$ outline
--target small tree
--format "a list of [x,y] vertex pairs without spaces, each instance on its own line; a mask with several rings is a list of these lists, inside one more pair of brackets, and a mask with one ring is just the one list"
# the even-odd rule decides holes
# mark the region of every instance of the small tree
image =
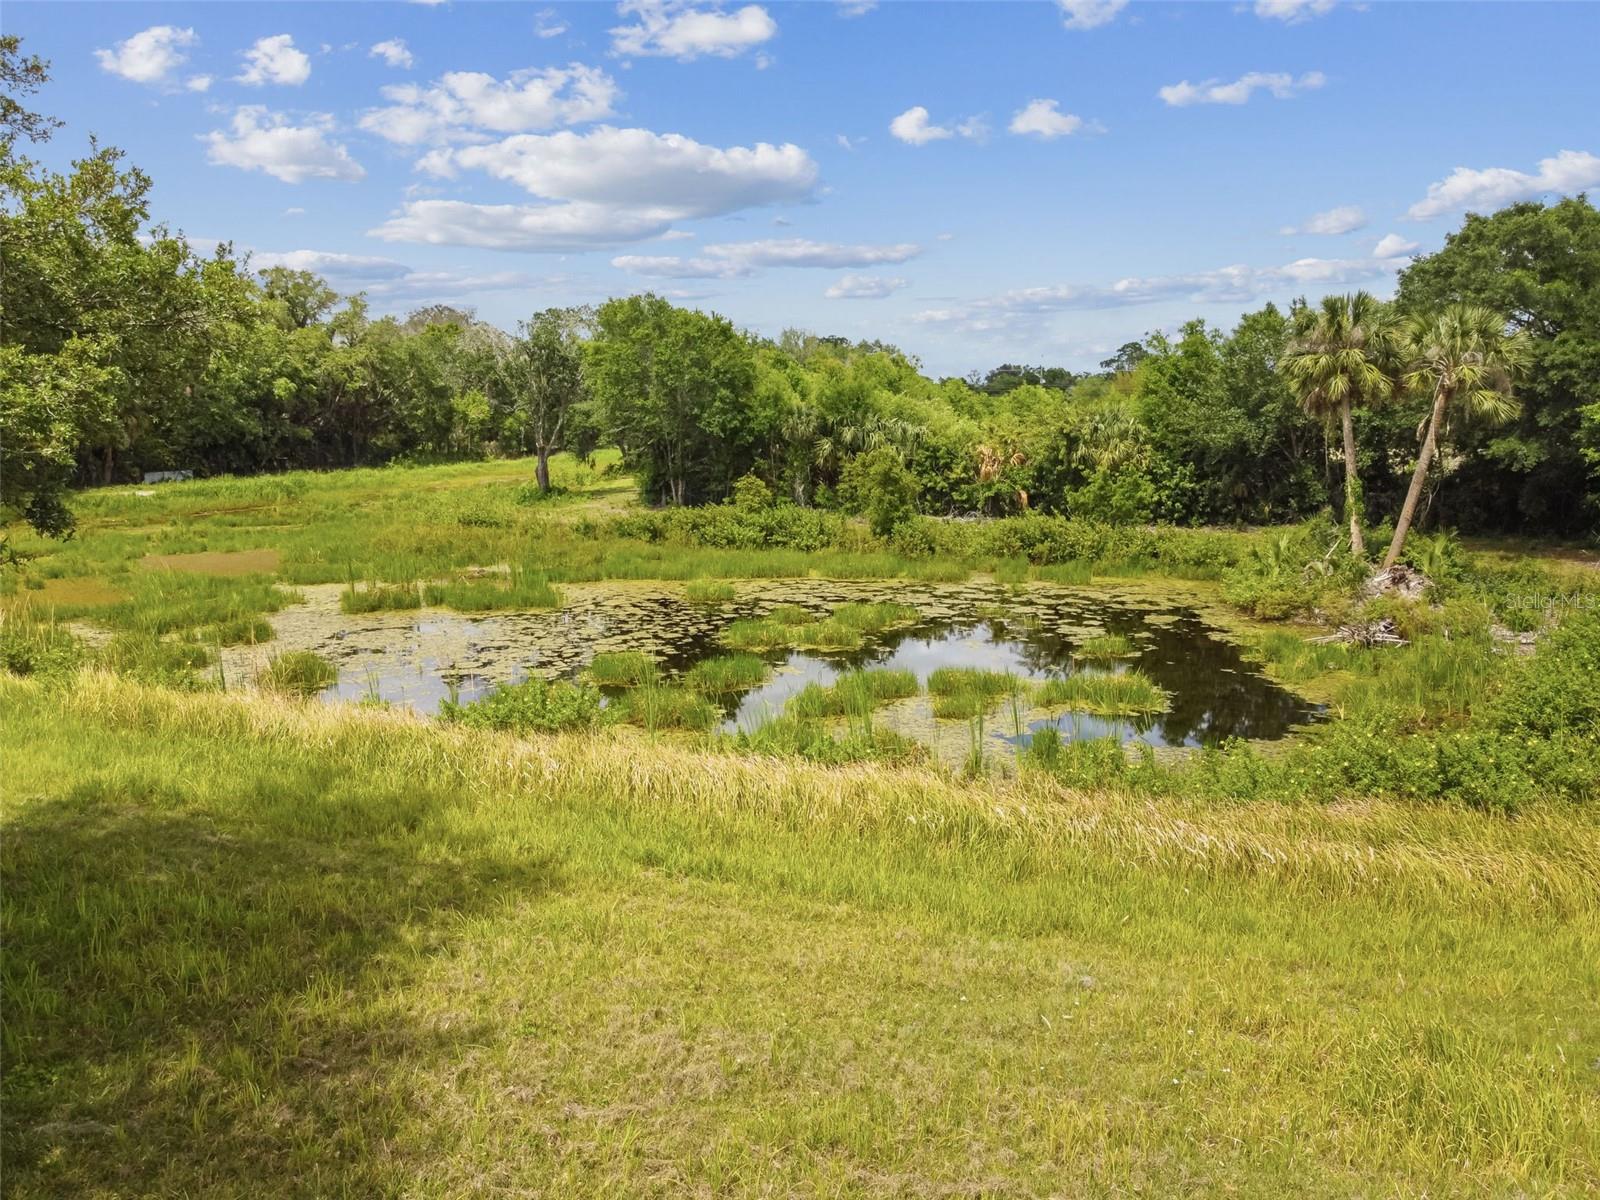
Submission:
[[1509,332],[1505,317],[1477,305],[1453,304],[1434,314],[1412,319],[1406,327],[1406,365],[1403,381],[1408,390],[1433,396],[1429,415],[1421,429],[1422,440],[1412,478],[1382,568],[1387,569],[1399,560],[1431,465],[1436,455],[1441,427],[1455,413],[1500,424],[1513,418],[1519,409],[1511,389],[1528,365],[1533,347],[1526,331]]
[[886,445],[855,458],[846,469],[842,483],[848,502],[866,516],[872,532],[878,536],[887,536],[897,526],[917,513],[921,487],[916,478],[906,467],[896,451]]
[[541,493],[550,491],[549,457],[564,448],[575,410],[587,397],[583,368],[583,339],[594,317],[588,308],[550,308],[519,324],[519,333],[501,356],[495,369],[495,384],[510,415],[509,420],[536,455],[536,480]]

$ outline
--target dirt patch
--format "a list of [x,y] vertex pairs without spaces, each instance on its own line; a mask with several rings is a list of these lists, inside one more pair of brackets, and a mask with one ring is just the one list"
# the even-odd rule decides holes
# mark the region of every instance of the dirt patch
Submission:
[[19,593],[19,598],[35,605],[68,608],[101,607],[113,605],[127,598],[124,593],[97,580],[85,578],[53,578],[46,581],[43,588]]
[[183,554],[147,555],[141,560],[142,565],[152,568],[162,568],[218,576],[238,576],[260,573],[275,573],[279,567],[281,555],[277,549],[258,549],[249,551],[187,553]]

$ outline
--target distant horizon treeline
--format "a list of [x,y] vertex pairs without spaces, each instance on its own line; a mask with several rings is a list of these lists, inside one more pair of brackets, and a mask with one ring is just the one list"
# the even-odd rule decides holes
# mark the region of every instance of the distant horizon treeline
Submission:
[[[1009,364],[963,379],[929,379],[895,346],[789,331],[771,340],[649,294],[534,314],[513,334],[478,321],[470,311],[438,305],[401,317],[372,318],[362,296],[341,296],[314,274],[277,267],[255,272],[224,243],[208,257],[151,218],[148,177],[98,144],[62,174],[17,154],[17,141],[48,138],[54,124],[10,98],[0,116],[0,304],[0,505],[48,533],[70,530],[67,489],[180,468],[211,475],[535,454],[542,486],[549,453],[616,445],[653,504],[721,502],[748,475],[793,504],[852,508],[889,472],[912,510],[938,515],[1048,511],[1119,521],[1250,524],[1290,521],[1343,503],[1344,455],[1336,421],[1308,413],[1280,369],[1302,305],[1263,305],[1223,332],[1199,321],[1125,345],[1095,373]],[[1561,536],[1590,535],[1600,524],[1600,214],[1582,195],[1548,206],[1528,202],[1467,219],[1441,250],[1406,267],[1389,310],[1404,317],[1465,300],[1491,309],[1532,342],[1530,363],[1515,387],[1516,415],[1492,423],[1451,415],[1424,490],[1419,524]],[[1407,392],[1356,410],[1355,445],[1367,519],[1392,517],[1406,492],[1430,398]],[[22,97],[44,82],[46,63],[22,58],[15,39],[4,39],[9,94]]]

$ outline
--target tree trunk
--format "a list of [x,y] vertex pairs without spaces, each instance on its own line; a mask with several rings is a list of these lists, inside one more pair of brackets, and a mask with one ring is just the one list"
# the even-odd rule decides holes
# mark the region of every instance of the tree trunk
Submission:
[[1414,517],[1436,448],[1438,430],[1450,396],[1450,391],[1442,383],[1436,391],[1435,399],[1418,459],[1397,523],[1393,538],[1380,568],[1385,571],[1396,562],[1401,552]]
[[103,485],[109,485],[114,481],[115,449],[110,443],[104,447],[102,466],[102,481]]
[[541,494],[547,494],[550,490],[549,449],[542,445],[536,448],[536,482]]
[[1344,487],[1346,516],[1349,523],[1352,554],[1358,558],[1364,558],[1365,550],[1361,527],[1361,491],[1359,481],[1351,405],[1347,398],[1341,405],[1341,421],[1345,467]]

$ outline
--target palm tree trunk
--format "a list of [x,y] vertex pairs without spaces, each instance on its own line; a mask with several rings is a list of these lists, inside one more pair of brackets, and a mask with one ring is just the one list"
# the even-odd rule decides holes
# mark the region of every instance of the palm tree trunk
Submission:
[[1435,400],[1416,466],[1398,519],[1393,538],[1380,568],[1385,571],[1396,562],[1402,550],[1417,508],[1430,466],[1436,450],[1438,431],[1450,397],[1450,390],[1442,385],[1436,391]]
[[1347,397],[1341,405],[1341,422],[1343,442],[1345,473],[1344,487],[1346,515],[1349,522],[1351,549],[1353,556],[1364,559],[1365,550],[1360,517],[1360,490],[1351,405]]

